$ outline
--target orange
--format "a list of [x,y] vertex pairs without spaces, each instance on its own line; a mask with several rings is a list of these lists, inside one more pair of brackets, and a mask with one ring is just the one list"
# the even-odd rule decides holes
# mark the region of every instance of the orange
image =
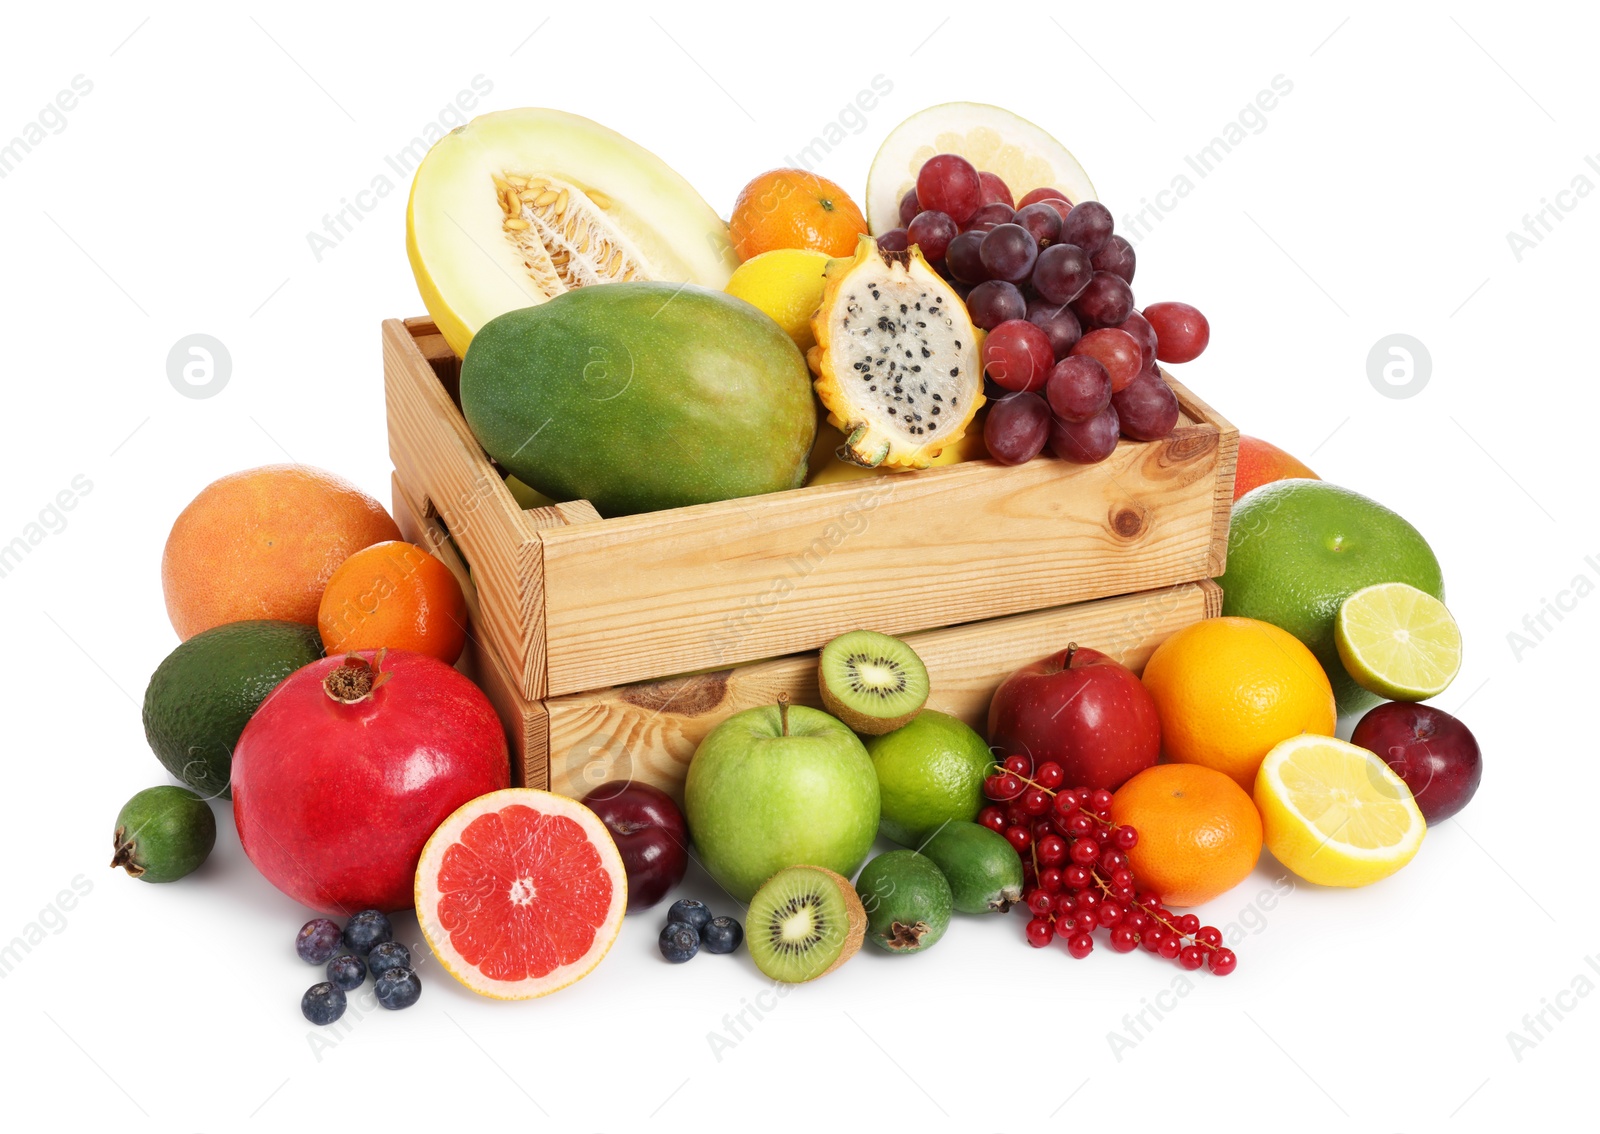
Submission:
[[1252,790],[1259,764],[1277,743],[1304,732],[1332,736],[1336,722],[1335,700],[1329,680],[1313,654],[1298,639],[1274,625],[1251,618],[1225,617],[1202,621],[1182,629],[1161,644],[1148,661],[1142,679],[1159,707],[1163,750],[1171,761],[1201,765],[1229,775],[1247,792]]
[[230,474],[210,484],[180,513],[167,539],[162,560],[162,582],[169,619],[183,641],[214,626],[247,619],[272,619],[315,625],[323,589],[336,568],[354,552],[375,543],[401,537],[393,520],[380,504],[340,477],[306,465],[277,464]]
[[338,567],[328,582],[319,606],[317,624],[327,654],[373,649],[397,649],[426,654],[453,666],[465,643],[467,608],[461,587],[446,565],[419,546],[390,540],[358,551]]
[[1234,501],[1260,485],[1284,479],[1320,479],[1314,471],[1290,454],[1266,441],[1242,434],[1239,439],[1234,494]]
[[799,169],[776,169],[756,177],[741,190],[733,209],[729,227],[736,254],[741,262],[774,249],[803,249],[821,252],[833,257],[854,255],[860,236],[870,230],[857,204],[836,183]]
[[1114,793],[1110,812],[1114,823],[1131,825],[1139,836],[1136,845],[1127,852],[1131,870],[1141,886],[1157,893],[1168,906],[1184,907],[1202,905],[1236,886],[1253,870],[1263,845],[1263,825],[1253,800],[1229,776],[1195,765],[1168,764],[1149,768],[1133,777]]

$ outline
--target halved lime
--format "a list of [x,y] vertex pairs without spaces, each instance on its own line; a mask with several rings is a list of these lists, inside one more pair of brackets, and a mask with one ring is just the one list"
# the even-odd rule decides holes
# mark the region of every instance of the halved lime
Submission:
[[1443,603],[1423,591],[1404,583],[1383,583],[1358,590],[1343,601],[1335,620],[1335,641],[1338,654],[1350,676],[1364,689],[1392,700],[1412,702],[1425,700],[1445,691],[1460,670],[1462,643],[1458,626]]

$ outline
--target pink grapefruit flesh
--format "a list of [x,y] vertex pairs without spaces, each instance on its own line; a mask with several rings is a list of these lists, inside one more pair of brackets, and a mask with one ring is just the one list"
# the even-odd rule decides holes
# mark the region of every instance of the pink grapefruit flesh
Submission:
[[618,933],[627,903],[626,870],[608,830],[594,813],[576,801],[539,790],[511,788],[486,794],[457,809],[433,834],[421,855],[415,882],[416,911],[422,932],[442,966],[476,993],[499,999],[525,999],[548,995],[584,977],[604,957]]

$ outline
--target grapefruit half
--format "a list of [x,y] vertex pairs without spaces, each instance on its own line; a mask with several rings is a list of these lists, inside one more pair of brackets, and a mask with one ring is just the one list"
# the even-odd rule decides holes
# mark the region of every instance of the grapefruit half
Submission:
[[548,995],[585,977],[605,955],[618,934],[627,903],[627,882],[623,864],[609,831],[593,812],[576,801],[540,790],[512,788],[486,794],[457,809],[433,834],[420,856],[415,885],[416,914],[425,939],[443,967],[474,992],[497,999],[527,999]]

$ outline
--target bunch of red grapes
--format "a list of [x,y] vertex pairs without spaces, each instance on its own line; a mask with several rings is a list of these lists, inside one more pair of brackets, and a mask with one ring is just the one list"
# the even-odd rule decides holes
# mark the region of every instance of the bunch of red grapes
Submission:
[[1213,975],[1227,975],[1237,967],[1236,954],[1222,945],[1222,934],[1192,914],[1176,915],[1163,906],[1160,896],[1139,889],[1126,853],[1139,842],[1135,828],[1111,820],[1111,792],[1083,787],[1062,790],[1064,769],[1047,761],[1034,770],[1027,756],[1013,755],[987,777],[983,789],[992,803],[981,811],[978,822],[1004,835],[1023,860],[1024,904],[1031,916],[1026,928],[1028,943],[1041,949],[1060,936],[1070,956],[1081,959],[1093,951],[1095,931],[1105,929],[1110,947],[1121,954],[1142,947],[1191,971],[1208,965]]
[[982,351],[985,374],[998,396],[985,421],[984,439],[991,456],[1007,465],[1024,464],[1048,446],[1057,457],[1077,463],[1092,464],[1110,457],[1120,436],[1149,441],[1167,437],[1179,419],[1179,404],[1156,363],[1192,361],[1209,343],[1209,326],[1203,315],[1189,304],[1164,302],[1136,311],[1131,287],[1137,259],[1130,243],[1115,233],[1111,212],[1098,201],[1069,202],[1061,191],[1047,187],[1032,189],[1016,204],[1005,181],[952,153],[929,158],[899,205],[901,225],[878,238],[882,251],[903,251],[912,245],[962,293],[974,324],[988,332]]

